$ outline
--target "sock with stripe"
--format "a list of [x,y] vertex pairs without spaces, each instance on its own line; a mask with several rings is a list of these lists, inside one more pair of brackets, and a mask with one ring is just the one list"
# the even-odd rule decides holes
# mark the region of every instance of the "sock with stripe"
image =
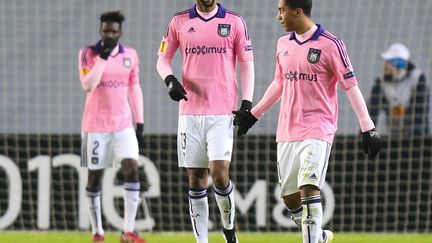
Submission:
[[302,215],[302,229],[303,243],[318,243],[322,233],[322,227],[321,229],[323,213],[321,202],[321,196],[317,195],[318,196],[302,197],[303,210]]
[[233,185],[230,180],[228,186],[224,189],[220,189],[215,186],[214,185],[215,197],[216,201],[220,212],[223,225],[224,228],[229,230],[234,228],[235,209],[235,205],[233,189]]
[[101,201],[100,197],[101,195],[101,191],[99,190],[95,190],[87,188],[86,189],[86,194],[88,201],[88,207],[91,225],[92,227],[92,234],[95,235],[95,234],[104,235],[104,231],[102,226],[101,211]]
[[191,221],[193,230],[197,243],[208,243],[208,226],[209,210],[207,194],[207,188],[189,188],[189,208]]
[[124,208],[124,232],[133,232],[135,228],[135,220],[139,203],[140,203],[140,199],[139,195],[140,191],[140,185],[139,181],[128,181],[123,184],[123,188]]

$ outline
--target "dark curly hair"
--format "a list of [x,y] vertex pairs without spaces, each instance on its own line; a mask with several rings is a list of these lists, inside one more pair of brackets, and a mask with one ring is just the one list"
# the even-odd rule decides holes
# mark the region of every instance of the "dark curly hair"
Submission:
[[119,24],[121,28],[122,23],[125,19],[124,14],[119,10],[115,11],[111,11],[105,12],[100,16],[101,26],[103,22],[115,22],[119,23]]

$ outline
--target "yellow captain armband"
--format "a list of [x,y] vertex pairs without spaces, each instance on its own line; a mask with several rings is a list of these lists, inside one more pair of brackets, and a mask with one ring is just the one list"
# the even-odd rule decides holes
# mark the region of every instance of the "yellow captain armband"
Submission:
[[80,74],[83,76],[87,75],[90,71],[90,69],[85,67],[86,68],[82,68]]
[[159,48],[159,52],[163,53],[167,50],[168,46],[168,44],[164,39],[163,42],[162,40]]

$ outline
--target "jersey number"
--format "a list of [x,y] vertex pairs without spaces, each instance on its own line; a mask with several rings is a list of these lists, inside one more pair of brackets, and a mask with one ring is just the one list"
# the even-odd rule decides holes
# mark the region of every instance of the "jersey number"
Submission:
[[99,146],[99,142],[98,141],[94,141],[94,147],[92,151],[92,156],[91,163],[94,164],[98,164],[99,159],[98,158],[98,152],[97,150]]

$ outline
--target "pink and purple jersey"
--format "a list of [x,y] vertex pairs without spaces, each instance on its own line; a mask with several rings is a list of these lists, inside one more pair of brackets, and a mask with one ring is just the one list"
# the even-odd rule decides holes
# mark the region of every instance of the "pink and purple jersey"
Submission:
[[[132,122],[132,112],[129,103],[129,88],[133,85],[139,83],[139,59],[137,53],[134,49],[119,44],[113,52],[107,61],[100,81],[95,89],[91,92],[87,92],[82,122],[82,132],[115,132],[120,131],[126,128],[133,127]],[[101,41],[96,44],[97,45],[86,47],[80,50],[79,65],[80,77],[82,78],[91,71],[96,62],[101,61],[106,61],[99,58],[99,53],[101,49]]]
[[171,60],[179,47],[180,47],[183,63],[182,83],[187,93],[188,101],[180,101],[179,113],[189,115],[230,115],[232,110],[236,109],[237,97],[236,60],[242,62],[254,60],[251,42],[244,19],[238,14],[226,9],[219,3],[217,13],[213,17],[206,19],[199,15],[195,6],[190,9],[174,15],[168,25],[167,31],[162,40],[158,55]]
[[337,87],[338,83],[345,91],[358,84],[347,53],[344,42],[325,30],[318,24],[317,29],[310,39],[300,43],[294,32],[280,38],[277,45],[275,80],[282,85],[281,104],[277,132],[277,142],[298,141],[310,138],[319,139],[332,143],[337,127],[338,113]]

